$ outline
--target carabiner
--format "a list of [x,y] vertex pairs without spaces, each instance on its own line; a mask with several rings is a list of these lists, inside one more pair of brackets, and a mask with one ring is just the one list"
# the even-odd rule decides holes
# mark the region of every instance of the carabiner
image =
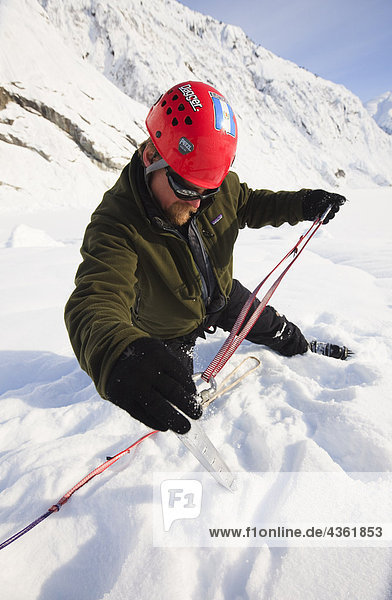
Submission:
[[196,388],[200,387],[201,384],[210,384],[210,387],[205,388],[201,389],[197,389],[197,393],[197,394],[200,399],[200,404],[202,405],[208,402],[211,397],[215,396],[217,389],[217,383],[212,375],[207,383],[202,377],[203,373],[198,371],[197,373],[193,374],[192,378],[195,382]]

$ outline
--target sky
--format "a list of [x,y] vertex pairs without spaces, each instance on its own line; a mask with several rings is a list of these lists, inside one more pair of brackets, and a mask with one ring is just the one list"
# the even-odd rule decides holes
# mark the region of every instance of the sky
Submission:
[[373,99],[388,91],[392,91],[392,0],[241,0],[237,2],[230,0],[181,0],[181,3],[192,9],[227,23],[240,26],[253,41],[276,54],[295,63],[324,78],[343,85],[360,97],[363,102]]

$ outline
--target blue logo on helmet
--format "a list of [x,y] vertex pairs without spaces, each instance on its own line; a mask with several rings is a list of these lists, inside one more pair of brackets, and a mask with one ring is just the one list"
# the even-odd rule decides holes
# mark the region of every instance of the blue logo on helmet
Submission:
[[236,126],[233,111],[230,105],[224,99],[213,92],[209,92],[213,103],[214,111],[214,121],[215,128],[219,131],[224,131],[231,136],[235,137],[236,133]]

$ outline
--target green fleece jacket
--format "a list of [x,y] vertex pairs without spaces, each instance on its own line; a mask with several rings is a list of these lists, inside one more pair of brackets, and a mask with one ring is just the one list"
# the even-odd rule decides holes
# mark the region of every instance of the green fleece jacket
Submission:
[[[65,307],[65,321],[73,348],[81,366],[92,378],[99,393],[104,397],[107,379],[115,363],[128,345],[142,336],[170,339],[190,333],[202,324],[206,311],[202,296],[202,285],[200,275],[187,242],[175,233],[164,220],[156,216],[152,218],[146,208],[146,202],[153,202],[144,183],[142,164],[136,152],[131,161],[124,169],[114,187],[104,194],[103,200],[94,213],[86,230],[81,250],[83,260],[78,269],[75,281],[76,286]],[[302,219],[302,203],[306,190],[295,192],[260,190],[251,191],[245,183],[240,183],[237,174],[230,172],[213,200],[204,205],[197,219],[198,227],[210,260],[221,294],[227,298],[231,290],[232,280],[233,247],[240,228],[260,228],[267,225],[278,226],[285,222],[295,225]]]

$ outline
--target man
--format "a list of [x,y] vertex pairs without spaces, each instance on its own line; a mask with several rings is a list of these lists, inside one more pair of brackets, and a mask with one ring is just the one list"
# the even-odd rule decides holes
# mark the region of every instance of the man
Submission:
[[[160,430],[172,429],[180,434],[188,431],[191,423],[182,413],[194,419],[201,417],[201,409],[195,398],[196,391],[192,378],[192,351],[197,338],[218,327],[230,330],[250,292],[232,277],[233,247],[240,227],[280,226],[284,221],[294,225],[303,220],[313,220],[333,205],[324,223],[331,219],[345,201],[344,197],[319,190],[302,190],[294,192],[251,191],[230,169],[235,156],[237,140],[237,123],[230,105],[216,89],[204,83],[189,81],[174,86],[156,102],[147,116],[146,123],[150,138],[142,144],[112,189],[107,192],[87,227],[81,251],[83,259],[76,276],[76,287],[66,306],[65,318],[73,348],[82,368],[92,377],[99,393],[148,426]],[[285,356],[305,353],[310,346],[298,328],[268,305],[247,337],[252,342],[265,345]]]

